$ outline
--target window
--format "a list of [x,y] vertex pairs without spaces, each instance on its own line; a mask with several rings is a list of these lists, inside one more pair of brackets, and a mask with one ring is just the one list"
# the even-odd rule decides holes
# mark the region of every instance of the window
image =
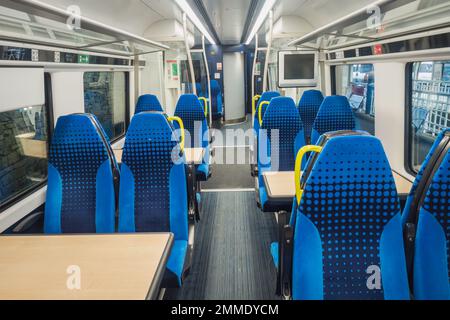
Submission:
[[19,196],[30,191],[44,183],[47,179],[48,153],[48,124],[46,106],[30,106],[0,113],[0,142],[1,146],[0,151],[0,205],[3,206],[17,198]]
[[86,72],[84,75],[85,112],[93,114],[98,118],[109,138],[114,141],[124,135],[126,130],[127,108],[128,95],[127,92],[127,78],[125,72]]
[[355,114],[357,121],[357,128],[368,132],[374,135],[375,133],[375,111],[374,98],[375,94],[374,75],[374,68],[372,64],[355,64],[353,65],[340,65],[335,67],[335,94],[346,96]]
[[429,61],[412,63],[408,65],[408,72],[410,76],[410,84],[409,97],[407,105],[407,110],[409,122],[408,135],[409,140],[407,144],[409,149],[408,160],[408,169],[413,173],[417,173],[425,159],[438,135],[446,128],[450,127],[450,61]]

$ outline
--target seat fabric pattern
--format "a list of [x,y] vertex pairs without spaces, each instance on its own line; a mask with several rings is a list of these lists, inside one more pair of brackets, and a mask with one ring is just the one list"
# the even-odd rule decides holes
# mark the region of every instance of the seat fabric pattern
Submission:
[[142,112],[149,112],[153,111],[158,112],[163,112],[163,109],[158,99],[155,95],[147,94],[139,97],[136,107],[135,114],[138,114]]
[[[172,157],[176,157],[179,152],[178,143],[173,137],[173,133],[168,122],[164,116],[160,114],[153,114],[141,113],[139,117],[135,117],[127,135],[124,149],[122,165],[126,166],[127,170],[130,170],[134,178],[134,230],[131,231],[142,232],[166,232],[171,231],[169,209],[170,199],[169,184],[170,172],[173,166]],[[121,228],[127,228],[123,224],[119,224]],[[123,183],[121,186],[125,187]]]
[[[263,121],[262,130],[267,130],[267,137],[269,141],[270,148],[271,149],[265,152],[272,157],[277,154],[279,155],[279,171],[293,171],[295,166],[296,151],[305,144],[303,137],[303,125],[295,105],[295,103],[291,98],[283,97],[279,97],[271,100],[271,102],[264,116]],[[296,149],[296,141],[298,141],[299,134],[302,135],[301,143]],[[278,136],[279,141],[275,144],[277,136]]]
[[354,299],[358,300],[387,299],[409,299],[409,292],[403,243],[399,201],[391,169],[380,141],[376,137],[358,136],[333,138],[327,143],[319,157],[307,181],[295,221],[293,280],[293,295],[295,299],[308,300],[338,300]]
[[175,116],[180,117],[183,121],[186,130],[190,135],[191,139],[186,139],[186,148],[195,147],[200,147],[206,148],[210,142],[203,138],[203,136],[208,129],[206,117],[203,109],[202,105],[197,96],[190,94],[186,94],[181,96],[176,107]]
[[44,228],[46,233],[79,233],[114,232],[115,228],[114,218],[115,214],[115,197],[112,168],[107,148],[101,136],[102,130],[98,130],[93,121],[98,121],[89,115],[79,114],[59,117],[52,140],[49,155],[49,176]]
[[316,144],[321,135],[330,132],[345,130],[356,130],[356,121],[352,110],[346,97],[342,96],[333,96],[325,98],[319,110],[319,112],[313,126],[311,138],[311,143]]
[[321,105],[323,104],[324,97],[321,91],[315,90],[309,90],[305,91],[299,103],[299,112],[305,129],[305,141],[310,141],[312,132],[312,129]]
[[[253,121],[254,121],[254,129],[257,135],[259,134],[260,125],[259,118],[259,108],[262,102],[270,102],[273,98],[280,97],[280,93],[278,92],[269,92],[271,91],[263,93],[257,104],[256,109],[256,110]],[[262,114],[263,118],[268,107],[266,104],[265,106],[263,106]]]

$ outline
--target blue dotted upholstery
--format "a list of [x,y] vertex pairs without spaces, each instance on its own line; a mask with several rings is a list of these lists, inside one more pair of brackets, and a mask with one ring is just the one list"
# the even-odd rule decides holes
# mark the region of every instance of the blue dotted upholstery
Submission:
[[115,199],[113,170],[117,170],[115,162],[108,151],[110,147],[106,142],[106,138],[102,136],[103,132],[94,116],[84,114],[62,116],[58,120],[52,140],[49,155],[49,175],[44,227],[46,233],[54,234],[65,233],[107,233],[115,231]]
[[[450,186],[450,154],[448,153],[432,178],[432,181],[426,193],[423,204],[419,211],[416,240],[415,246],[413,282],[414,285],[413,292],[416,299],[425,300],[446,300],[450,299],[450,275],[449,270],[450,258]],[[450,133],[450,129],[445,129],[436,140],[415,180],[412,190],[407,202],[403,216],[403,223],[406,224],[410,217],[412,204],[415,194],[432,157],[435,153],[445,134]]]
[[180,287],[187,247],[188,233],[187,186],[184,162],[184,157],[180,156],[180,147],[174,130],[164,114],[152,112],[151,113],[143,112],[134,117],[127,134],[123,155],[121,170],[121,178],[119,204],[119,232],[171,232],[175,234],[175,244],[168,262],[167,268],[171,275],[175,277]]
[[264,211],[270,210],[267,201],[267,196],[263,180],[262,174],[267,171],[293,171],[295,166],[295,158],[298,150],[305,145],[303,126],[297,109],[293,100],[287,97],[278,97],[272,99],[264,116],[261,129],[265,133],[260,133],[258,143],[260,152],[258,166],[260,200]]
[[360,136],[332,138],[325,146],[318,158],[306,183],[303,196],[297,211],[295,220],[293,278],[293,298],[298,299],[328,300],[403,299],[409,299],[409,292],[403,243],[399,201],[392,172],[380,141],[376,137]]
[[211,88],[211,103],[213,115],[215,117],[224,115],[223,114],[223,109],[222,92],[218,81],[216,80],[211,80],[210,86]]
[[321,135],[330,132],[345,130],[356,130],[356,121],[352,110],[346,97],[342,96],[331,96],[324,99],[312,129],[311,140],[311,144],[316,144]]
[[[186,148],[205,148],[205,156],[202,164],[197,167],[197,179],[200,181],[205,181],[210,177],[209,158],[210,151],[209,134],[208,135],[209,130],[204,110],[200,101],[196,95],[190,94],[185,94],[180,97],[176,107],[175,116],[180,117],[183,121],[186,132],[186,139],[185,144]],[[178,130],[178,126],[176,123],[175,126]]]
[[153,111],[160,112],[164,112],[164,111],[158,99],[155,95],[147,94],[139,97],[138,101],[136,106],[135,113],[136,114],[143,112],[149,112]]
[[310,141],[311,139],[312,129],[318,113],[324,99],[322,92],[317,90],[309,90],[305,91],[299,103],[299,111],[303,124],[305,128],[305,141]]
[[105,93],[101,91],[90,90],[86,91],[84,96],[85,104],[85,111],[91,114],[95,114],[98,118],[103,127],[104,132],[107,134],[107,137],[114,137],[114,131],[112,118],[113,116],[108,106],[109,106]]
[[[280,93],[278,92],[264,92],[256,105],[256,110],[253,121],[254,123],[254,128],[255,132],[258,137],[260,127],[259,118],[259,107],[262,102],[270,102],[273,98],[280,97]],[[263,106],[262,114],[264,118],[266,110],[269,107],[266,105],[267,106]]]

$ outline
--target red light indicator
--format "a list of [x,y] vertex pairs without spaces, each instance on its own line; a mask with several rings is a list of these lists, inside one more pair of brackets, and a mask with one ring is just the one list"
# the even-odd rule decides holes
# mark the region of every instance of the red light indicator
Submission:
[[383,53],[383,48],[381,44],[377,44],[376,46],[375,44],[374,51],[375,55],[382,55]]

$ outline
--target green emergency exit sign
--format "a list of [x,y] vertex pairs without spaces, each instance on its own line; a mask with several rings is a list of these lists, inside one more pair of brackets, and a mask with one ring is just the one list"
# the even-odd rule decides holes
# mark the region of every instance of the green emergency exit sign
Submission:
[[83,64],[89,64],[89,56],[87,55],[79,55],[78,58],[78,63]]

